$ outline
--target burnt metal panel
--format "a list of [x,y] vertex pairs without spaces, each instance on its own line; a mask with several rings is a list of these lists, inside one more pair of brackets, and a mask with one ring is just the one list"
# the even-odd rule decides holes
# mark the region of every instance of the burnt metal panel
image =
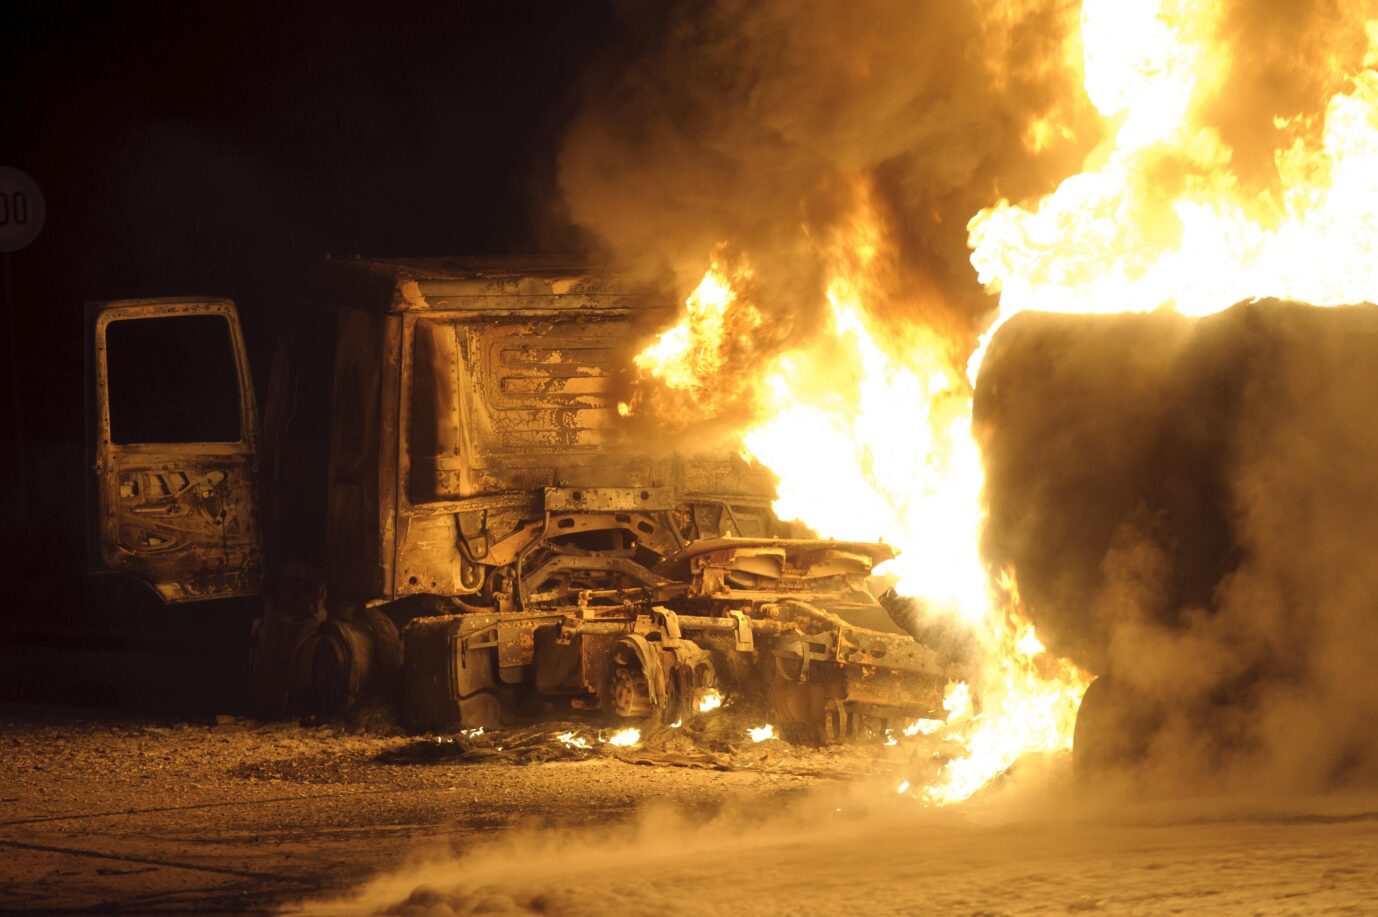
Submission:
[[396,528],[396,579],[393,595],[423,594],[444,595],[460,595],[475,592],[482,583],[482,573],[460,555],[456,514],[403,514],[398,517]]
[[518,307],[541,311],[604,308],[615,299],[618,307],[642,311],[661,310],[672,316],[674,309],[669,282],[651,287],[603,268],[579,256],[386,258],[350,257],[325,259],[310,280],[315,297],[331,308],[351,308],[374,312],[424,309],[509,312]]
[[[539,535],[544,514],[674,513],[688,490],[702,492],[722,521],[697,526],[701,532],[775,534],[769,511],[772,480],[733,456],[690,461],[672,454],[651,458],[654,448],[629,448],[618,440],[617,401],[623,374],[644,334],[643,316],[653,310],[589,276],[573,281],[553,274],[525,277],[500,274],[398,280],[400,334],[396,337],[397,399],[384,395],[384,414],[396,408],[396,525],[389,595],[473,593],[491,567],[514,562]],[[678,546],[657,543],[653,549],[666,554]],[[390,482],[380,469],[380,488]]]
[[598,488],[551,487],[545,489],[545,508],[551,512],[582,511],[604,512],[671,509],[675,504],[675,496],[671,488],[663,487],[627,488]]
[[381,352],[381,316],[353,310],[342,310],[339,318],[334,382],[327,535],[329,540],[329,580],[334,598],[381,595],[384,587],[380,548],[381,524],[379,432],[386,407],[382,401],[384,365]]
[[382,321],[381,362],[381,409],[376,441],[378,453],[378,506],[377,510],[379,579],[383,591],[389,595],[397,595],[396,568],[397,512],[400,494],[399,469],[401,406],[406,388],[402,377],[401,344],[403,337],[402,320],[396,316],[388,316]]
[[[95,550],[92,557],[94,570],[129,574],[147,583],[168,603],[255,594],[263,581],[257,498],[257,459],[258,421],[247,359],[235,308],[227,299],[144,299],[91,305],[90,379],[93,389],[89,422],[93,450]],[[153,321],[186,316],[219,316],[224,319],[238,385],[239,439],[233,442],[117,442],[112,434],[106,334],[112,322]],[[160,404],[138,405],[141,410],[158,413]]]
[[502,324],[468,323],[457,326],[463,336],[476,447],[475,468],[501,475],[504,468],[549,463],[551,453],[593,451],[606,442],[616,409],[611,399],[612,379],[619,366],[614,345],[625,337],[626,321],[607,315],[597,324],[573,320],[537,320]]

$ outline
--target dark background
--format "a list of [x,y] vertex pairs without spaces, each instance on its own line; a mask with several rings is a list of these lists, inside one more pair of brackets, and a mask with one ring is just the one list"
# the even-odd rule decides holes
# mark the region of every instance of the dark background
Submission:
[[[1,694],[89,698],[80,687],[92,660],[62,662],[70,671],[43,673],[56,663],[33,648],[94,645],[84,593],[83,303],[135,296],[211,295],[234,298],[242,315],[259,398],[264,396],[276,317],[290,306],[287,287],[328,253],[381,255],[504,254],[574,250],[582,240],[562,217],[555,177],[559,141],[577,104],[581,71],[621,40],[611,3],[526,1],[519,3],[356,4],[11,2],[0,6],[0,165],[24,170],[38,182],[48,203],[45,227],[36,242],[9,257],[15,324],[0,323],[0,612]],[[16,690],[16,656],[33,683]],[[122,622],[107,615],[100,622],[107,632]]]
[[[80,502],[71,491],[69,443],[81,441],[82,303],[122,297],[202,294],[232,297],[241,309],[261,398],[276,314],[289,279],[328,253],[390,255],[519,253],[571,249],[579,240],[560,218],[554,171],[559,138],[575,104],[580,66],[615,40],[616,20],[604,2],[360,4],[10,3],[0,13],[0,163],[32,175],[45,193],[48,219],[38,241],[10,256],[17,332],[0,353],[0,423],[5,458],[2,503],[9,538],[25,530],[4,557],[31,578],[34,564],[58,564],[45,540],[67,530]],[[16,352],[26,456],[27,513],[20,513],[10,355]]]

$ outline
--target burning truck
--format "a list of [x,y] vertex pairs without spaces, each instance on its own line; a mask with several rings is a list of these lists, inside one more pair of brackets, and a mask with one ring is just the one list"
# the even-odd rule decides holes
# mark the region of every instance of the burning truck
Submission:
[[93,459],[91,567],[102,575],[136,581],[194,616],[198,602],[238,597],[256,609],[250,691],[264,712],[337,714],[371,697],[397,701],[407,724],[422,731],[490,728],[581,711],[621,720],[676,720],[719,692],[758,697],[787,737],[822,743],[875,735],[916,718],[941,717],[945,687],[961,675],[956,662],[902,631],[868,587],[873,568],[894,553],[886,545],[811,538],[773,515],[771,476],[734,455],[674,455],[618,437],[616,387],[633,345],[674,313],[661,298],[581,265],[550,260],[331,260],[281,324],[261,426],[241,327],[231,301],[202,298],[124,300],[90,307],[88,435]]

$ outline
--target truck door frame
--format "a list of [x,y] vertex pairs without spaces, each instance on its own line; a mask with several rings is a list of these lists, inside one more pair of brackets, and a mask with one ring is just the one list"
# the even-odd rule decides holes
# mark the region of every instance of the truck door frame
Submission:
[[[254,388],[242,331],[233,301],[212,297],[170,297],[87,303],[85,376],[87,483],[87,564],[89,572],[123,574],[146,584],[167,604],[258,594],[262,586],[263,560],[258,488],[259,426]],[[113,322],[217,314],[226,322],[238,386],[240,437],[236,442],[114,443],[111,429],[106,330]],[[243,556],[237,570],[226,566],[232,555],[227,547],[219,570],[210,570],[185,558],[195,547],[182,551],[174,544],[167,559],[145,559],[121,546],[115,509],[118,469],[131,460],[186,477],[183,464],[190,470],[206,464],[237,468],[245,479],[233,485],[240,493],[230,508],[238,514],[232,521],[243,529],[234,554]],[[175,574],[169,561],[174,554],[185,559]],[[188,489],[205,483],[187,480]]]

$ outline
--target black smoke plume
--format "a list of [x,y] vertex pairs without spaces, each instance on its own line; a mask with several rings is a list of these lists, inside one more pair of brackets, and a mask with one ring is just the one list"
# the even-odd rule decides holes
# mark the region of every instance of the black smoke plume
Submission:
[[1101,318],[1022,314],[998,332],[977,387],[976,422],[986,458],[991,516],[984,547],[993,564],[1015,564],[1026,602],[1049,646],[1158,705],[1157,734],[1147,738],[1148,767],[1175,780],[1187,775],[1236,789],[1313,789],[1372,779],[1378,772],[1378,690],[1371,672],[1378,645],[1378,464],[1378,307],[1367,305],[1329,309],[1262,300],[1199,321],[1163,314]]
[[560,181],[569,216],[626,270],[649,277],[672,276],[681,298],[694,287],[720,245],[747,258],[753,268],[752,303],[766,315],[761,350],[766,353],[807,338],[822,328],[824,275],[817,250],[852,216],[861,186],[896,251],[898,321],[944,325],[967,349],[991,303],[967,262],[966,223],[977,211],[1004,196],[1019,199],[1050,191],[1058,178],[1075,170],[1100,131],[1077,87],[1076,6],[1063,2],[985,3],[915,3],[896,0],[809,3],[688,0],[624,6],[622,50],[590,67],[580,110],[561,150]]

